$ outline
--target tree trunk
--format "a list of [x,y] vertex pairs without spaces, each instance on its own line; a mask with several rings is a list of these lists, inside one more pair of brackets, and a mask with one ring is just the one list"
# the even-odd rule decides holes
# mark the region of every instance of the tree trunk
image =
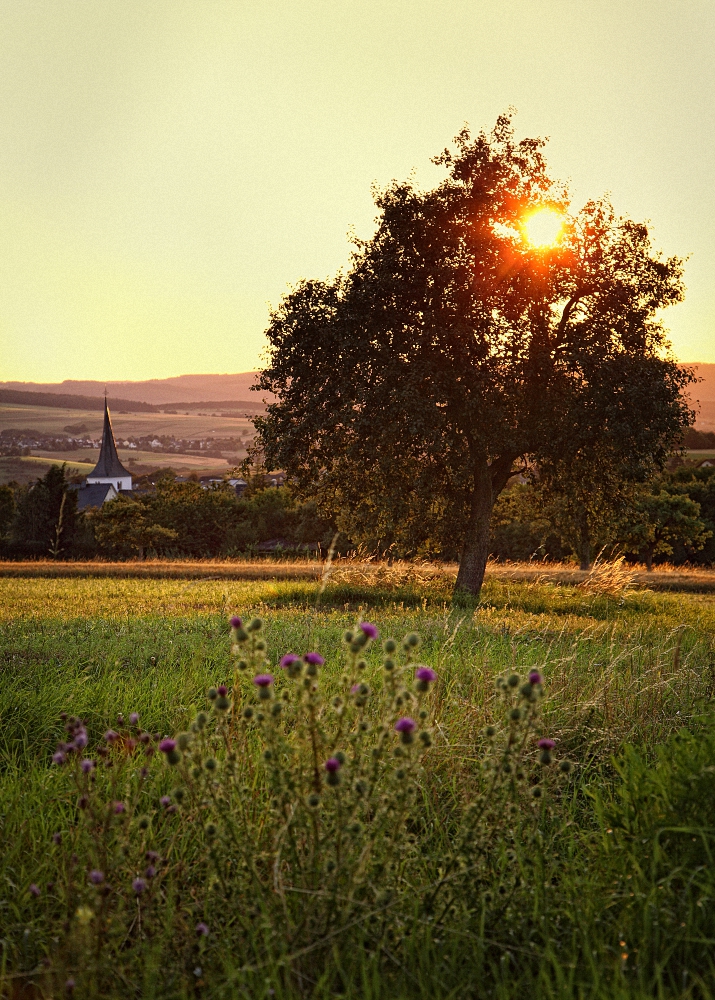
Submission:
[[577,534],[579,565],[580,570],[589,571],[591,564],[591,543],[587,512],[585,507],[581,507],[577,514],[576,520],[577,526]]
[[495,496],[493,486],[491,469],[485,459],[474,471],[474,484],[471,502],[469,519],[461,554],[458,574],[455,586],[455,594],[461,591],[478,599],[482,585],[489,552],[490,530],[490,522]]
[[644,559],[646,566],[647,571],[651,572],[653,567],[652,563],[653,557],[653,546],[647,546],[644,550]]

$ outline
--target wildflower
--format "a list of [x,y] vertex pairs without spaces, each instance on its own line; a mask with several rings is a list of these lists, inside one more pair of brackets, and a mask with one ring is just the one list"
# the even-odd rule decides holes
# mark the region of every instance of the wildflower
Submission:
[[171,799],[169,795],[164,795],[159,799],[161,807],[168,808],[171,804]]
[[232,628],[237,629],[242,628],[242,619],[238,616],[233,615],[230,619],[230,624]]
[[539,671],[534,670],[529,673],[528,678],[530,685],[537,685],[542,684],[543,678]]
[[273,684],[274,677],[270,674],[266,673],[267,674],[260,674],[255,676],[253,680],[254,685],[260,688],[264,688],[268,687]]
[[360,630],[370,639],[373,640],[377,639],[379,635],[379,632],[377,628],[374,624],[367,622],[361,622],[359,625]]
[[59,750],[53,754],[52,759],[53,763],[60,765],[64,764],[66,760],[66,755],[63,751]]
[[88,925],[94,917],[94,912],[89,906],[80,906],[76,911],[75,915],[79,923],[84,926]]
[[52,836],[52,840],[56,845],[60,845],[62,841],[62,836],[60,832],[55,832]]
[[416,670],[416,685],[418,690],[425,693],[429,688],[429,684],[437,679],[437,674],[432,668],[422,666]]
[[196,933],[200,936],[208,936],[209,932],[209,929],[206,923],[202,922],[198,922],[196,926]]
[[65,985],[65,990],[70,993],[74,991],[76,984],[74,979],[70,977],[66,980]]
[[324,665],[325,661],[323,657],[319,654],[315,652],[310,652],[305,654],[303,658],[306,663],[310,665],[316,666],[320,666]]
[[413,740],[413,734],[416,727],[416,724],[412,718],[408,717],[401,717],[395,725],[395,731],[399,733],[403,744],[410,744]]
[[116,801],[113,805],[113,812],[118,815],[125,812],[125,807],[124,803],[120,801]]
[[139,714],[136,712],[132,712],[129,717],[129,722],[131,726],[137,726],[139,721]]
[[86,730],[82,729],[75,735],[73,742],[74,748],[79,749],[83,749],[87,746],[88,738]]
[[150,850],[145,851],[145,856],[150,862],[156,863],[159,859],[159,855],[156,851]]
[[159,750],[164,753],[168,754],[175,750],[176,746],[176,741],[171,738],[165,738],[160,741],[159,746]]
[[146,887],[146,883],[144,879],[140,877],[136,877],[132,882],[132,887],[135,894],[139,895],[145,891]]
[[110,729],[104,735],[104,740],[111,745],[111,744],[115,743],[118,738],[118,733]]
[[82,759],[80,766],[83,773],[87,774],[91,772],[95,766],[95,762],[91,759]]
[[103,882],[105,877],[103,871],[95,869],[89,872],[89,881],[94,885],[99,885]]
[[281,668],[290,670],[294,665],[301,662],[299,657],[297,655],[290,653],[286,654],[280,659],[279,664]]
[[550,750],[554,749],[555,745],[555,741],[551,739],[547,738],[541,738],[538,742],[538,747],[543,750]]
[[217,688],[217,692],[218,696],[223,697],[227,696],[228,689],[226,685],[219,685]]
[[336,786],[340,783],[339,771],[342,765],[341,761],[337,756],[329,758],[325,762],[324,766],[327,773],[327,781],[329,785]]
[[38,898],[41,894],[41,890],[35,883],[31,883],[29,887],[29,892],[32,896]]
[[149,879],[155,878],[156,872],[156,868],[150,864],[145,870],[145,876]]

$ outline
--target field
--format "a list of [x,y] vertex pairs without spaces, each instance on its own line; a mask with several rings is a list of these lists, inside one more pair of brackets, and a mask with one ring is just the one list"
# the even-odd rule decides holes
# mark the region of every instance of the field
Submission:
[[[0,689],[0,814],[6,848],[0,861],[0,997],[60,996],[66,979],[76,983],[76,996],[373,998],[646,998],[715,997],[712,853],[715,735],[710,710],[715,687],[715,593],[658,592],[645,589],[606,592],[491,573],[478,606],[451,605],[451,574],[353,567],[321,586],[308,563],[302,579],[285,579],[264,563],[263,578],[0,577],[3,683]],[[117,714],[139,713],[142,729],[159,735],[189,731],[211,685],[235,683],[227,618],[234,613],[264,618],[269,670],[276,676],[276,690],[289,692],[276,658],[289,651],[320,652],[324,714],[343,683],[343,633],[362,619],[373,621],[383,636],[419,633],[419,662],[434,669],[438,679],[427,695],[431,744],[418,765],[407,745],[406,779],[386,760],[382,795],[350,844],[366,837],[383,804],[399,818],[399,803],[417,794],[418,810],[353,855],[339,846],[351,785],[323,789],[323,835],[311,841],[296,799],[289,811],[296,842],[284,847],[281,883],[275,865],[241,870],[242,843],[254,858],[275,857],[283,823],[262,790],[261,727],[247,730],[236,764],[211,743],[222,777],[193,798],[195,785],[206,780],[185,774],[187,797],[174,817],[159,814],[149,827],[156,849],[162,854],[162,892],[123,896],[121,873],[138,864],[132,855],[147,806],[142,799],[170,795],[178,774],[155,758],[147,761],[148,779],[137,778],[127,735],[101,759],[89,806],[82,814],[70,770],[49,764],[56,742],[64,737],[60,711],[86,719],[90,748],[111,728],[124,732]],[[557,759],[573,766],[541,778],[547,769],[527,747],[522,766],[524,788],[505,777],[491,741],[520,730],[533,702],[536,734],[549,736]],[[374,729],[388,682],[379,642],[367,646],[360,679],[375,693],[366,710]],[[211,834],[213,802],[251,802],[250,836],[233,848],[219,817]],[[543,676],[544,701],[527,701],[516,722],[509,701],[521,688],[495,687],[495,679],[536,670]],[[88,820],[101,789],[110,799],[124,798],[130,816]],[[106,894],[71,873],[100,865],[107,872]],[[350,891],[331,887],[334,870],[352,879]],[[53,846],[52,831],[60,830],[68,848]],[[369,879],[362,874],[368,855],[377,859]]]
[[[223,474],[231,465],[228,459],[139,450],[123,447],[121,442],[129,437],[164,435],[182,439],[243,438],[244,442],[253,438],[253,426],[247,417],[223,416],[215,412],[159,413],[130,413],[112,412],[112,421],[120,459],[130,471],[137,475],[168,465],[180,474],[190,472]],[[4,404],[0,406],[0,430],[32,430],[48,435],[65,433],[67,427],[84,426],[88,436],[98,440],[102,434],[102,412],[37,406],[24,406]],[[39,449],[26,457],[0,457],[0,483],[15,481],[23,484],[31,482],[46,471],[51,464],[65,462],[73,473],[86,475],[96,463],[100,451],[91,449],[55,452]],[[245,450],[240,450],[230,457],[232,462],[240,462],[246,455]]]

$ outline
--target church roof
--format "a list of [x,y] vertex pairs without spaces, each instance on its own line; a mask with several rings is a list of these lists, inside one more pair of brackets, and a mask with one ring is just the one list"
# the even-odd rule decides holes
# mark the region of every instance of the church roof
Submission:
[[87,479],[127,477],[131,475],[120,462],[117,451],[111,424],[108,406],[105,398],[103,434],[99,459],[94,469],[88,474]]

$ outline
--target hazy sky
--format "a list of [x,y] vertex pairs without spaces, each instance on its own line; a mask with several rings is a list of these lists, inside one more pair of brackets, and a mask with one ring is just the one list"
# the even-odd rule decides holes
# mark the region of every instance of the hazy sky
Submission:
[[392,0],[223,2],[211,0],[0,0],[0,379],[135,378],[247,370],[259,365],[269,307],[300,277],[328,277],[349,260],[348,227],[369,235],[375,215],[369,187],[412,172],[427,185],[442,175],[428,163],[467,121],[476,132],[513,104],[518,135],[549,135],[548,158],[554,174],[571,180],[576,204],[610,190],[617,211],[651,221],[656,243],[669,253],[689,255],[686,302],[665,314],[679,359],[715,362],[715,0]]

